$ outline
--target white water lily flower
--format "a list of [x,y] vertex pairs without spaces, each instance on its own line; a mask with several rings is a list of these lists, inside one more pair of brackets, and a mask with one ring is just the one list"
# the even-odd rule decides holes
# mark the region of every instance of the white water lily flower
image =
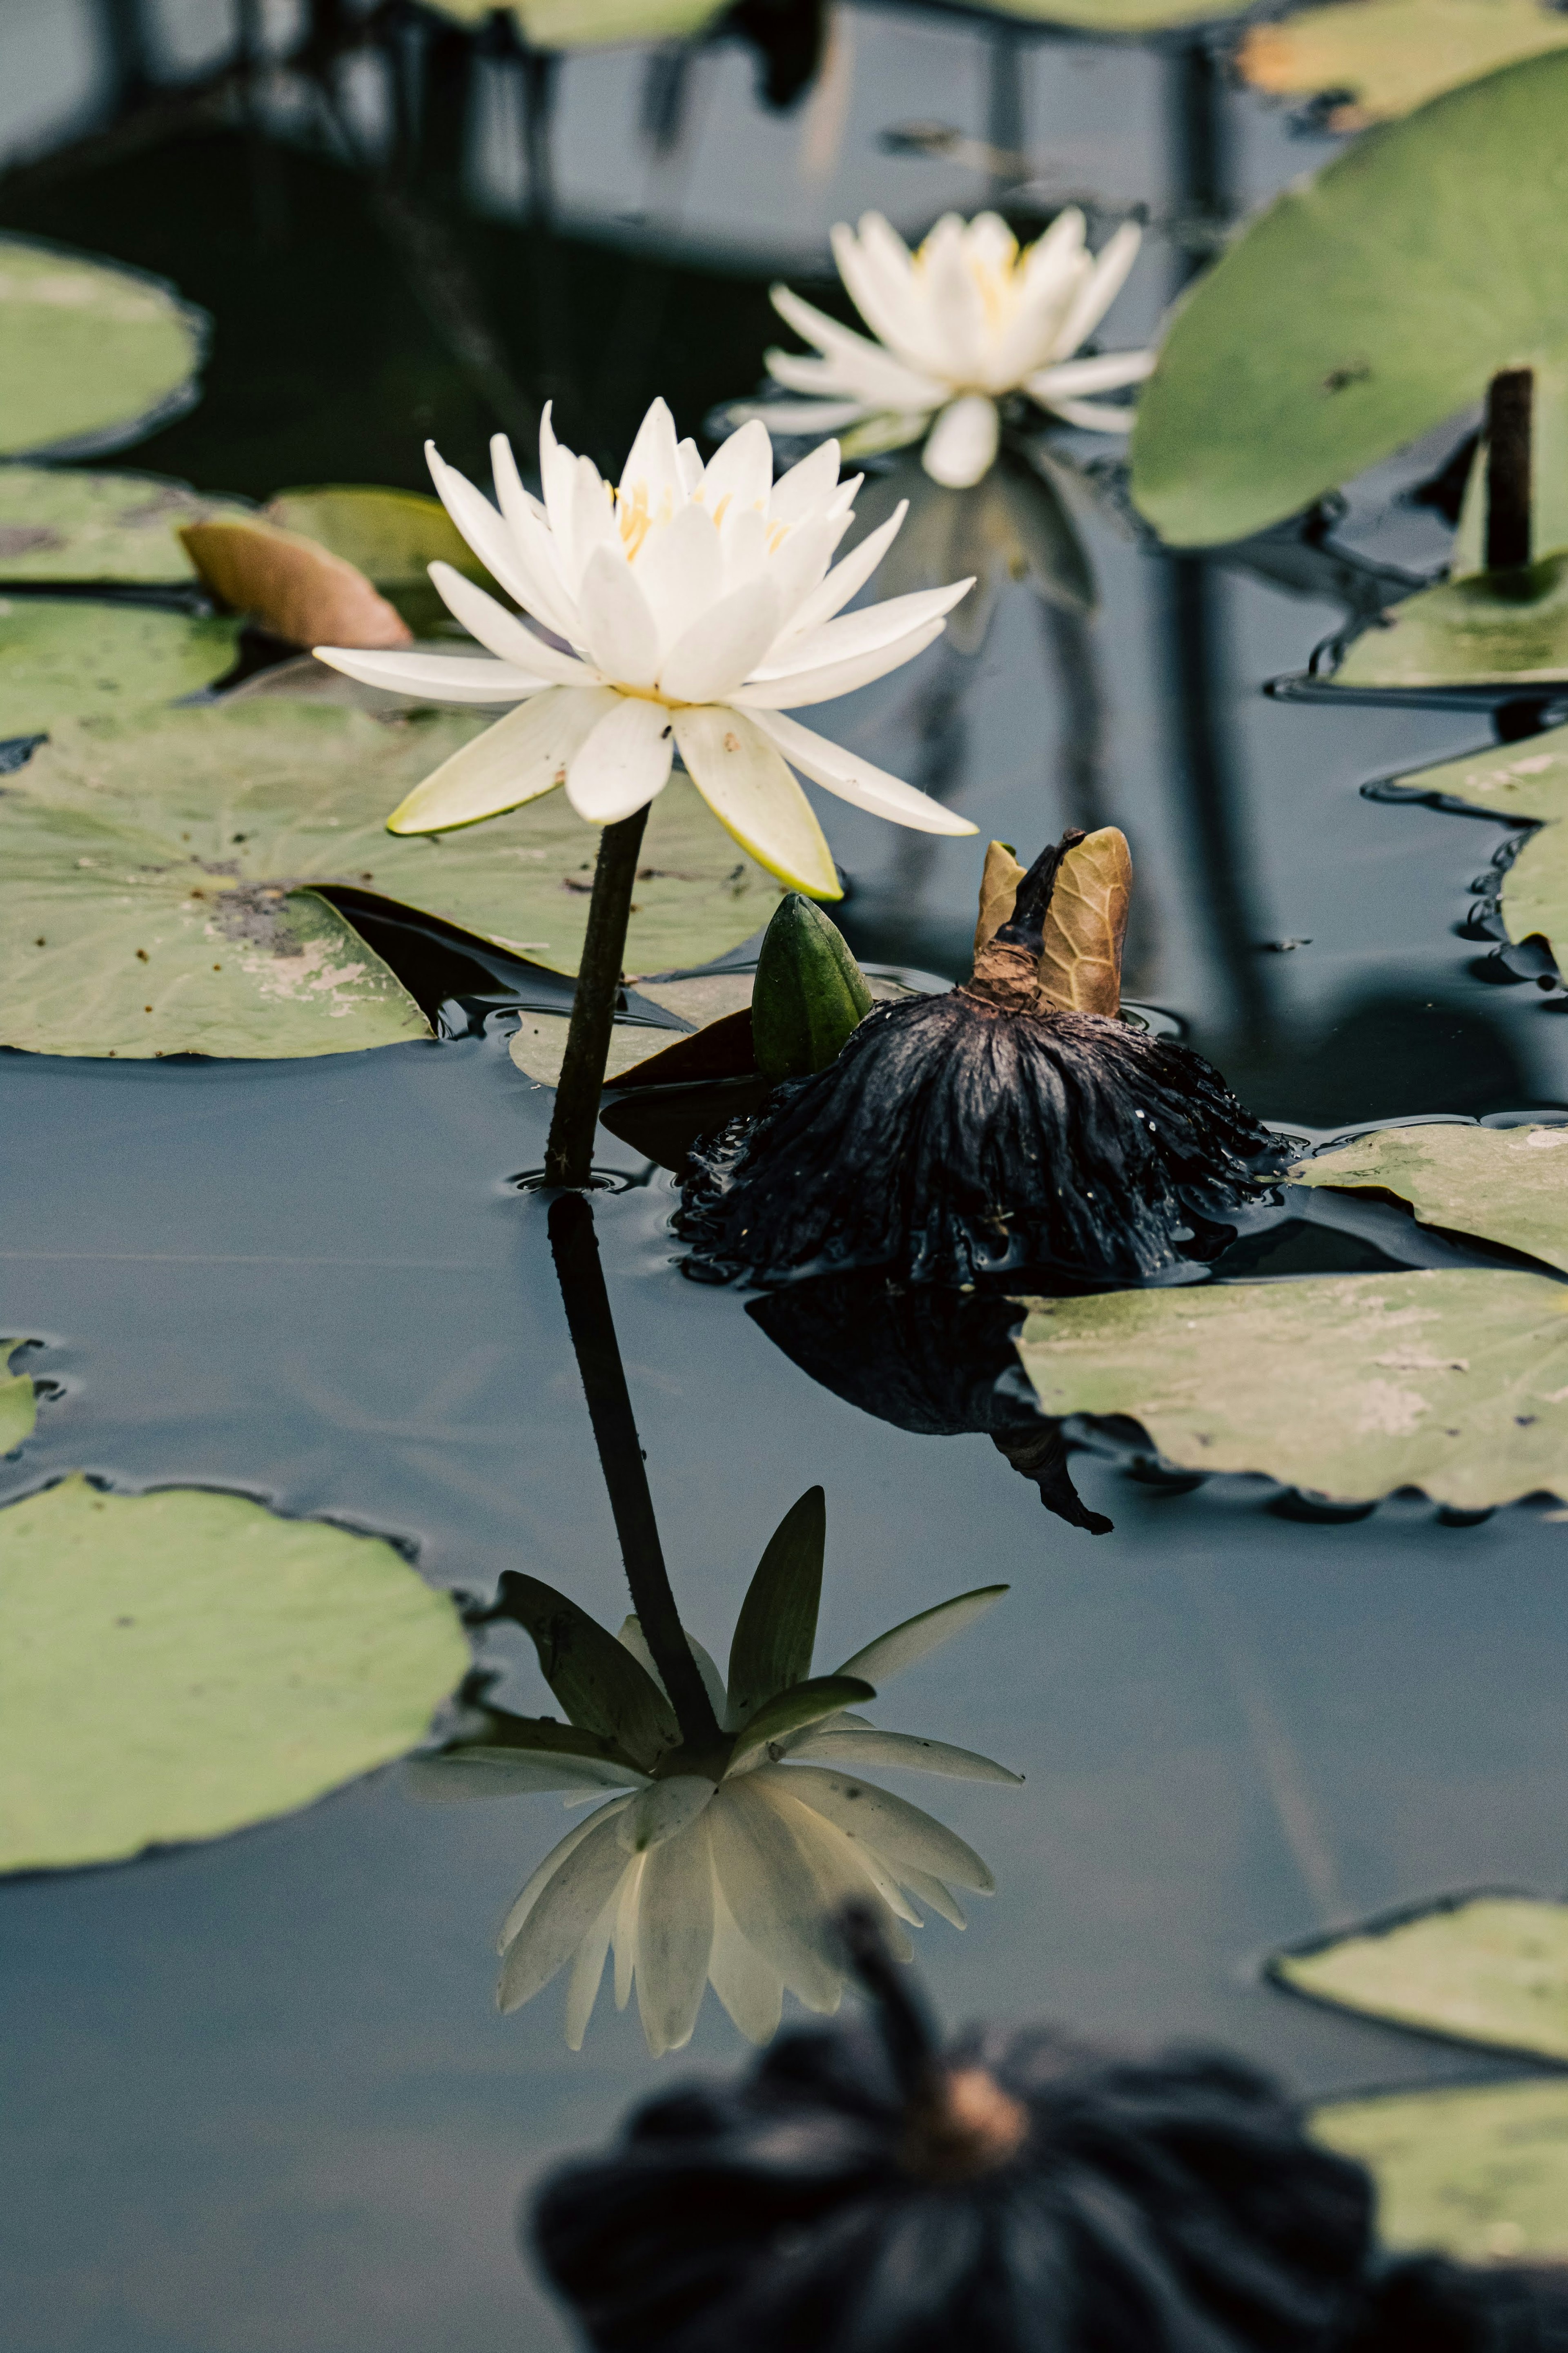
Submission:
[[[847,1899],[871,1903],[903,1957],[912,1952],[903,1924],[923,1925],[911,1897],[963,1927],[953,1885],[990,1893],[994,1877],[980,1855],[930,1814],[862,1778],[864,1767],[897,1767],[1015,1785],[1022,1777],[962,1747],[875,1728],[842,1704],[846,1681],[859,1697],[962,1630],[1007,1590],[998,1586],[960,1596],[902,1624],[859,1651],[831,1677],[800,1679],[759,1698],[758,1650],[778,1661],[777,1638],[742,1610],[727,1685],[705,1651],[690,1645],[726,1738],[727,1757],[699,1772],[676,1750],[650,1754],[647,1716],[627,1721],[623,1745],[583,1734],[578,1757],[563,1753],[565,1725],[534,1726],[552,1747],[472,1746],[412,1766],[419,1794],[437,1799],[563,1791],[569,1806],[615,1792],[549,1853],[525,1884],[501,1926],[499,2006],[509,2012],[529,2000],[570,1964],[565,2025],[569,2047],[579,2050],[611,1955],[617,2006],[625,2006],[635,1983],[647,2045],[656,2056],[689,2041],[707,1983],[745,2036],[761,2043],[777,2029],[786,1989],[816,2011],[836,2010],[847,1978],[833,1918]],[[663,1693],[637,1620],[630,1619],[618,1641]],[[816,1596],[812,1588],[803,1658],[808,1667]]]
[[812,397],[735,415],[765,415],[777,431],[792,434],[851,432],[846,447],[857,454],[901,447],[926,435],[922,463],[934,480],[962,489],[979,481],[996,458],[1000,428],[999,398],[1020,392],[1073,426],[1121,433],[1131,427],[1132,410],[1084,396],[1136,384],[1152,370],[1156,354],[1146,350],[1075,358],[1121,289],[1138,252],[1142,233],[1137,223],[1123,223],[1096,258],[1086,248],[1084,215],[1068,206],[1037,241],[1022,250],[1002,217],[987,211],[966,224],[956,214],[944,216],[914,254],[879,212],[862,215],[858,234],[841,223],[832,232],[833,249],[845,287],[877,339],[874,343],[830,319],[782,285],[772,291],[775,309],[817,353],[811,358],[772,349],[765,357],[770,374],[783,387]]
[[734,435],[704,468],[693,441],[678,441],[668,407],[656,399],[640,427],[617,488],[555,439],[547,407],[540,432],[543,504],[525,491],[506,437],[491,441],[497,506],[426,446],[435,487],[466,541],[529,621],[447,565],[432,564],[429,575],[448,608],[493,659],[486,660],[317,647],[317,657],[356,680],[437,702],[519,705],[418,786],[387,820],[395,834],[441,832],[496,816],[562,786],[577,814],[596,826],[626,819],[664,788],[676,754],[714,814],[746,850],[787,884],[822,899],[842,896],[826,841],[791,768],[860,808],[921,830],[964,836],[976,828],[921,792],[784,714],[868,685],[912,659],[939,636],[968,581],[845,612],[897,533],[900,514],[835,566],[831,558],[851,522],[858,479],[840,483],[837,445],[828,442],[775,481],[768,431],[756,422]]

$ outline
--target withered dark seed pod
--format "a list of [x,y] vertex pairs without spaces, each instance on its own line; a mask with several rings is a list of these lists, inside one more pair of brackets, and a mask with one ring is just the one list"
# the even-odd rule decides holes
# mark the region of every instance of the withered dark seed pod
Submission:
[[696,1145],[688,1166],[676,1229],[692,1246],[686,1271],[704,1280],[779,1283],[809,1275],[880,1267],[905,1282],[954,1285],[1028,1269],[1092,1284],[1142,1282],[1215,1257],[1234,1236],[1237,1213],[1263,1200],[1290,1155],[1194,1051],[1111,1015],[1054,1003],[1042,987],[1041,956],[1058,867],[1083,835],[1073,832],[1042,854],[1018,884],[1011,917],[977,953],[972,978],[951,993],[876,1006],[826,1071],[780,1087],[760,1112]]
[[1294,2107],[1267,2076],[1224,2054],[1182,2052],[1145,2058],[1095,2050],[1048,2029],[979,2032],[945,2052],[937,2048],[895,1965],[873,1953],[861,1965],[878,1987],[881,2029],[818,2029],[786,2036],[737,2084],[689,2084],[645,2105],[608,2158],[566,2168],[547,2183],[533,2213],[534,2247],[600,2353],[1560,2353],[1568,2322],[1568,2274],[1383,2258],[1372,2237],[1373,2189],[1364,2169],[1310,2141]]

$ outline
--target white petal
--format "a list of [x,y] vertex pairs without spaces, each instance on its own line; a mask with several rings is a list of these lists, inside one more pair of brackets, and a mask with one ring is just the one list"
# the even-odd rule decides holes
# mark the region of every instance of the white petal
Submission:
[[766,576],[775,589],[784,623],[780,637],[789,637],[792,617],[820,586],[832,556],[853,520],[849,514],[831,519],[820,512],[788,528],[780,545],[768,556]]
[[943,1883],[932,1875],[905,1867],[900,1870],[902,1883],[920,1900],[924,1902],[961,1931],[966,1927],[966,1918],[962,1907]]
[[683,632],[712,607],[723,592],[723,561],[720,535],[704,503],[691,500],[666,529],[649,533],[635,561],[633,571],[656,622],[662,648],[672,648]]
[[713,1884],[707,1820],[699,1818],[681,1834],[658,1844],[647,1855],[638,1895],[637,1974],[639,2010],[649,2051],[656,2057],[689,2041],[706,1985],[713,1936]]
[[448,609],[479,641],[500,659],[537,676],[563,685],[583,685],[599,682],[592,668],[547,644],[485,592],[443,562],[429,565],[429,576]]
[[760,405],[736,404],[727,412],[732,422],[764,419],[782,436],[804,436],[817,433],[831,435],[871,414],[872,404],[858,398],[813,402],[771,402]]
[[921,1771],[953,1778],[1022,1786],[1023,1778],[982,1755],[940,1741],[874,1728],[829,1730],[814,1727],[790,1746],[791,1759],[842,1765],[857,1772],[879,1767]]
[[542,484],[552,534],[560,546],[563,563],[572,565],[571,525],[576,464],[574,455],[557,441],[552,426],[552,403],[546,403],[541,417],[540,448]]
[[[527,1881],[505,1917],[497,1938],[497,1951],[504,1953],[525,1925],[543,1890],[552,1883],[556,1873],[595,1833],[607,1831],[614,1846],[614,1825],[632,1799],[628,1797],[616,1799],[572,1830],[547,1855]],[[617,1847],[614,1849],[622,1865],[625,1860]]]
[[753,418],[724,442],[705,468],[701,496],[717,521],[727,500],[741,507],[766,506],[773,482],[773,458],[770,436],[761,421]]
[[512,712],[459,750],[419,784],[387,818],[387,830],[399,834],[443,832],[492,818],[563,785],[571,759],[590,733],[620,701],[605,687],[551,688]]
[[649,512],[658,516],[662,501],[668,498],[672,508],[684,497],[675,429],[670,412],[663,398],[656,398],[647,412],[627,457],[619,485],[623,500],[633,500],[640,486],[644,492]]
[[618,822],[650,802],[668,782],[673,752],[668,712],[663,705],[642,699],[618,696],[566,762],[566,794],[579,816],[599,826]]
[[938,404],[950,389],[949,380],[910,367],[886,350],[824,314],[782,284],[772,289],[771,298],[781,317],[840,371],[846,386],[885,402],[890,408]]
[[425,453],[432,480],[444,507],[462,535],[496,580],[521,604],[531,608],[531,585],[526,569],[518,564],[512,537],[502,517],[477,488],[441,459],[433,441],[426,441]]
[[689,498],[701,487],[704,469],[696,440],[689,438],[679,442],[677,448],[679,477],[683,489]]
[[724,1897],[723,1890],[715,1872],[713,1942],[709,1963],[709,1976],[718,1997],[740,2031],[754,2043],[764,2043],[776,2031],[781,2020],[784,1987],[782,1978],[742,1933]]
[[673,1775],[646,1786],[621,1819],[618,1836],[628,1853],[647,1852],[684,1831],[704,1810],[714,1796],[716,1785],[703,1775]]
[[977,828],[934,799],[779,712],[754,712],[752,723],[773,742],[784,758],[816,784],[870,814],[929,833],[954,837],[973,834]]
[[942,368],[946,356],[937,344],[921,280],[916,278],[907,248],[880,215],[868,214],[861,217],[858,237],[841,223],[831,231],[832,249],[842,280],[863,318],[883,344],[918,369]]
[[659,635],[652,611],[620,546],[602,544],[592,550],[583,572],[577,595],[584,638],[596,668],[612,682],[636,688],[650,688],[658,673]]
[[1024,290],[1014,317],[988,353],[983,382],[998,394],[1013,387],[1028,373],[1047,362],[1058,349],[1064,319],[1070,309],[1076,288],[1046,280]]
[[539,691],[547,681],[499,660],[431,655],[386,653],[319,646],[312,649],[316,659],[360,682],[423,700],[468,705],[491,705],[516,702]]
[[587,1825],[588,1835],[571,1853],[563,1857],[506,1949],[498,1989],[498,2005],[505,2013],[521,2007],[549,1983],[595,1926],[602,1910],[625,1872],[626,1859],[616,1839],[616,1825],[600,1816]]
[[590,459],[581,456],[574,462],[571,504],[570,552],[567,567],[574,592],[592,553],[601,544],[625,554],[612,492]]
[[776,592],[765,579],[745,584],[683,630],[660,668],[660,691],[675,701],[703,704],[726,696],[761,659],[779,630],[779,608]]
[[789,1989],[813,2010],[827,2012],[838,2007],[844,1975],[817,1881],[782,1810],[755,1789],[755,1774],[722,1785],[720,1800],[705,1816],[717,1879],[732,1916],[748,1940]]
[[724,561],[725,593],[729,594],[762,576],[769,560],[771,526],[767,517],[757,506],[742,506],[730,502],[721,526],[721,544]]
[[861,1649],[835,1672],[841,1675],[859,1677],[880,1691],[888,1681],[939,1649],[989,1611],[1010,1588],[998,1584],[955,1597],[900,1624]]
[[752,1778],[763,1786],[782,1785],[795,1803],[806,1805],[852,1841],[862,1841],[895,1867],[904,1864],[980,1892],[993,1892],[994,1875],[978,1854],[941,1822],[904,1799],[847,1772],[793,1764],[763,1766]]
[[[620,1899],[621,1883],[616,1883],[594,1926],[577,1949],[568,1987],[565,2021],[565,2040],[570,2050],[580,2052],[597,1995]],[[627,1865],[623,1876],[635,1872],[637,1865]]]
[[831,358],[795,355],[773,346],[764,354],[768,375],[786,389],[810,396],[850,395],[879,407],[930,406],[942,398],[947,387],[933,384],[928,376],[909,369],[878,349],[851,337]]
[[955,214],[941,218],[921,248],[923,284],[935,337],[944,358],[943,372],[952,382],[975,381],[986,344],[986,319],[982,293],[964,251],[963,225]]
[[1081,429],[1119,433],[1130,433],[1135,422],[1136,411],[1131,405],[1115,406],[1083,400],[1053,397],[1043,404],[1066,422]]
[[836,1921],[847,1901],[878,1898],[884,1908],[882,1929],[898,1958],[910,1959],[913,1949],[896,1921],[906,1919],[919,1926],[919,1917],[903,1900],[885,1859],[875,1854],[864,1841],[851,1839],[816,1809],[804,1805],[784,1786],[780,1767],[772,1767],[770,1779],[759,1785],[759,1792],[775,1806],[799,1846],[816,1882],[821,1915],[833,1940]]
[[865,478],[862,473],[844,480],[827,504],[826,512],[829,517],[835,518],[849,512]]
[[638,1900],[646,1859],[639,1855],[632,1862],[621,1883],[612,1937],[616,1959],[615,1978],[615,2000],[617,2010],[625,2010],[630,1995],[636,1967]]
[[817,589],[801,602],[788,622],[780,642],[789,642],[823,624],[839,611],[874,574],[899,532],[909,511],[909,501],[901,500],[892,514],[827,575]]
[[687,771],[720,822],[753,858],[791,887],[820,898],[835,899],[842,895],[831,853],[811,807],[778,751],[748,716],[721,704],[682,709],[673,713],[676,741]]
[[944,632],[946,622],[937,618],[883,649],[774,679],[743,685],[728,698],[731,709],[790,710],[837,698],[872,682],[915,658]]
[[1074,396],[1118,388],[1144,380],[1153,370],[1159,354],[1152,350],[1112,353],[1089,359],[1067,361],[1042,370],[1026,379],[1026,387],[1035,397],[1047,404],[1059,396]]
[[[687,1630],[686,1641],[720,1725],[724,1725],[727,1704],[725,1683],[710,1653]],[[616,1639],[631,1651],[668,1699],[668,1692],[637,1617],[629,1615],[618,1630]]]
[[951,403],[936,418],[921,455],[925,472],[940,484],[955,489],[970,488],[983,478],[995,459],[999,438],[999,415],[994,401],[980,394],[968,394]]
[[495,1796],[531,1795],[574,1791],[601,1794],[607,1789],[643,1788],[647,1777],[610,1761],[500,1748],[477,1747],[410,1761],[405,1769],[405,1782],[413,1796],[424,1802],[443,1803]]
[[1118,229],[1097,258],[1092,271],[1070,308],[1060,329],[1058,347],[1064,357],[1073,353],[1100,322],[1125,282],[1140,249],[1142,230],[1137,222],[1128,221]]
[[[426,457],[437,489],[458,526],[500,585],[544,626],[575,642],[578,635],[574,605],[565,587],[551,535],[510,467],[517,498],[527,501],[502,520],[477,489],[440,459],[432,444],[426,444]],[[505,449],[505,464],[497,459],[502,482],[510,461],[510,445],[498,436]]]
[[769,508],[773,521],[799,526],[821,508],[837,486],[839,459],[837,447],[828,440],[784,472],[773,486]]
[[784,651],[760,664],[752,674],[756,681],[767,681],[882,649],[951,610],[974,584],[971,578],[936,589],[921,590],[868,606],[827,622],[808,634],[794,638]]
[[1075,282],[1079,258],[1083,253],[1086,222],[1081,209],[1072,205],[1060,212],[1042,237],[1026,248],[1022,259],[1022,275],[1026,291],[1032,292],[1043,283],[1064,288]]
[[490,447],[493,483],[498,502],[510,528],[515,529],[518,520],[524,517],[547,526],[547,509],[523,485],[508,435],[498,433],[491,437]]

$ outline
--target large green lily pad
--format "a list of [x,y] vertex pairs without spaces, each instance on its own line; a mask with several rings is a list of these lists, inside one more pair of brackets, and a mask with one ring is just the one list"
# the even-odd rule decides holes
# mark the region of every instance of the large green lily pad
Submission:
[[1554,2079],[1366,2098],[1327,2105],[1314,2112],[1310,2129],[1325,2145],[1369,2166],[1377,2185],[1379,2236],[1395,2250],[1437,2249],[1472,2263],[1504,2259],[1568,2260],[1568,2083]]
[[1521,1895],[1483,1894],[1341,1937],[1310,1950],[1278,1956],[1269,1974],[1298,1991],[1362,2014],[1484,2045],[1501,2046],[1568,2062],[1568,1905]]
[[0,1456],[16,1449],[31,1435],[36,1420],[36,1396],[31,1377],[10,1369],[10,1358],[26,1343],[19,1338],[0,1338]]
[[1568,681],[1568,554],[1560,552],[1515,573],[1476,573],[1420,592],[1387,609],[1353,640],[1332,677],[1342,686],[1394,688]]
[[[383,820],[405,792],[484,723],[468,715],[416,714],[388,721],[330,708],[258,702],[169,711],[121,721],[63,723],[0,794],[0,1043],[56,1054],[143,1056],[178,1052],[268,1057],[354,1050],[430,1034],[423,1016],[391,972],[312,886],[338,883],[440,916],[560,971],[574,970],[584,930],[598,837],[558,794],[450,839],[388,836]],[[749,937],[776,904],[777,886],[738,849],[684,779],[674,779],[653,806],[628,936],[627,968],[650,971],[705,961]]]
[[18,238],[0,237],[0,456],[33,454],[82,455],[116,448],[140,438],[190,405],[205,347],[205,319],[162,282],[92,257]]
[[1489,376],[1501,366],[1539,364],[1568,341],[1568,282],[1562,267],[1562,224],[1568,203],[1568,54],[1530,58],[1439,97],[1402,121],[1373,131],[1312,178],[1288,190],[1249,224],[1178,310],[1154,373],[1142,390],[1131,443],[1135,503],[1168,542],[1184,546],[1237,541],[1281,520],[1481,397]]
[[1496,1130],[1477,1125],[1426,1125],[1375,1131],[1292,1169],[1293,1181],[1307,1186],[1375,1192],[1408,1204],[1418,1221],[1481,1237],[1533,1256],[1568,1273],[1568,1126],[1536,1124]]
[[1132,1292],[1068,1300],[1035,1300],[1017,1345],[1047,1414],[1123,1415],[1139,1421],[1168,1461],[1201,1472],[1256,1472],[1343,1501],[1373,1501],[1407,1484],[1457,1508],[1481,1509],[1540,1491],[1568,1492],[1568,1285],[1524,1271],[1441,1271]]
[[0,1512],[0,1871],[56,1867],[121,1859],[153,1844],[208,1838],[296,1808],[415,1746],[470,1657],[452,1599],[427,1588],[390,1545],[319,1523],[282,1519],[245,1497],[178,1488],[133,1498],[104,1494],[77,1476]]
[[1568,44],[1568,19],[1543,0],[1335,0],[1335,5],[1303,9],[1279,22],[1254,25],[1243,41],[1237,60],[1242,76],[1257,88],[1278,97],[1331,95],[1337,102],[1328,120],[1340,132],[1405,114],[1437,95],[1518,60]]
[[1559,727],[1513,745],[1502,745],[1406,776],[1399,780],[1407,789],[1446,797],[1503,818],[1536,825],[1503,876],[1500,908],[1508,938],[1517,944],[1539,934],[1556,951],[1568,953],[1568,833],[1562,821],[1568,813],[1568,727]]
[[179,700],[212,683],[233,665],[239,625],[234,618],[204,618],[133,605],[0,596],[0,739],[51,732],[61,721],[128,712]]
[[238,501],[205,497],[176,481],[151,476],[17,465],[0,466],[0,584],[189,584],[195,575],[176,533],[181,525],[247,512]]

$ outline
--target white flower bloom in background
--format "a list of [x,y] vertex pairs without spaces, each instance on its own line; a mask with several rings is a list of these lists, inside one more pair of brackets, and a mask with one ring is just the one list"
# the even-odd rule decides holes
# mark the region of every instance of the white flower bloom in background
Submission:
[[[871,1903],[901,1955],[912,1953],[903,1924],[923,1925],[911,1897],[963,1927],[953,1885],[990,1893],[994,1876],[978,1853],[928,1813],[862,1778],[864,1767],[895,1767],[1016,1785],[1022,1778],[967,1749],[876,1728],[841,1704],[844,1678],[877,1687],[969,1625],[1007,1589],[996,1586],[955,1598],[873,1641],[830,1677],[801,1680],[759,1697],[757,1619],[742,1613],[727,1686],[707,1652],[690,1643],[729,1746],[713,1774],[682,1768],[682,1754],[649,1755],[647,1713],[615,1743],[582,1737],[583,1755],[500,1746],[462,1747],[410,1767],[419,1793],[434,1799],[563,1790],[568,1806],[616,1791],[547,1855],[522,1889],[501,1926],[499,2007],[510,2011],[532,1998],[570,1964],[565,2040],[579,2050],[609,1960],[620,2007],[636,1986],[645,2035],[655,2056],[689,2042],[709,1982],[742,2032],[760,2043],[777,2029],[786,1989],[815,2011],[836,2010],[847,1979],[833,1917],[850,1897]],[[617,1638],[662,1692],[635,1618]],[[640,1763],[626,1757],[641,1735]],[[553,1743],[573,1736],[550,1725]]]
[[1073,356],[1102,319],[1130,272],[1142,236],[1136,222],[1121,226],[1097,258],[1087,250],[1083,213],[1068,206],[1037,242],[1022,249],[1000,216],[984,212],[967,224],[955,215],[944,216],[914,254],[879,212],[862,215],[858,234],[840,223],[832,232],[833,251],[845,286],[878,341],[872,342],[827,317],[782,285],[772,292],[776,310],[817,353],[809,358],[770,350],[766,365],[776,383],[810,399],[731,413],[766,418],[785,434],[852,432],[848,447],[858,452],[899,448],[927,435],[922,461],[934,480],[957,489],[975,484],[994,463],[999,443],[999,398],[1020,392],[1072,426],[1119,432],[1131,428],[1133,410],[1084,396],[1139,383],[1154,366],[1153,352],[1135,351],[1079,359]]
[[640,427],[617,489],[556,440],[546,410],[540,438],[542,504],[524,489],[505,436],[491,442],[498,507],[427,447],[434,483],[463,537],[528,620],[443,563],[429,573],[447,607],[493,659],[317,647],[318,657],[354,679],[435,702],[519,705],[419,785],[387,821],[395,833],[442,832],[505,812],[562,786],[577,814],[596,826],[624,820],[664,788],[676,754],[713,813],[747,851],[789,885],[823,899],[841,896],[828,847],[791,767],[859,808],[927,832],[966,836],[976,829],[932,799],[784,714],[868,685],[911,659],[942,632],[945,615],[972,585],[964,581],[845,613],[898,532],[899,514],[834,566],[833,554],[852,521],[857,480],[840,483],[837,445],[828,442],[775,481],[767,430],[749,423],[704,468],[693,441],[678,441],[668,407],[656,399]]

